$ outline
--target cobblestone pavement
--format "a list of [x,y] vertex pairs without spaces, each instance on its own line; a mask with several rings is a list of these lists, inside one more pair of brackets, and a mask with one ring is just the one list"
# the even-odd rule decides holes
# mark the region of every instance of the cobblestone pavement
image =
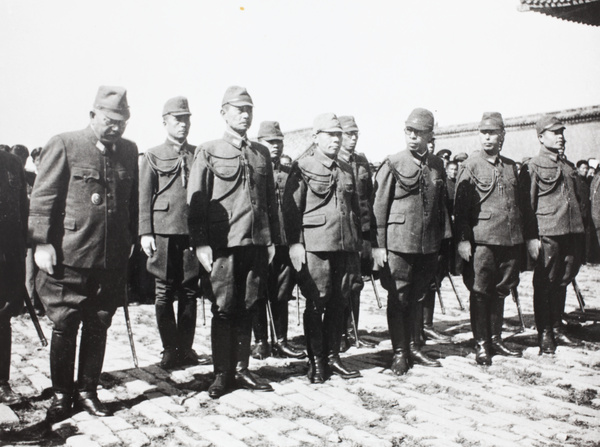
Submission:
[[[213,401],[206,392],[212,378],[212,366],[198,366],[166,372],[155,365],[160,359],[160,346],[152,305],[130,307],[140,368],[134,369],[121,308],[113,320],[99,394],[115,413],[114,417],[94,418],[83,412],[49,428],[42,421],[50,401],[48,348],[41,348],[28,316],[13,319],[13,357],[11,377],[12,388],[24,397],[23,402],[10,408],[0,404],[0,445],[139,446],[306,446],[310,445],[371,446],[600,446],[600,324],[584,323],[572,332],[581,343],[580,347],[559,347],[555,356],[539,356],[533,326],[531,273],[524,273],[519,287],[527,330],[520,335],[515,305],[507,298],[504,333],[510,345],[524,349],[524,358],[494,357],[491,367],[480,367],[475,364],[467,309],[461,312],[447,278],[442,285],[446,311],[444,316],[436,307],[435,326],[453,336],[453,344],[427,343],[426,352],[440,359],[443,368],[414,367],[405,377],[395,377],[387,368],[392,357],[384,309],[377,308],[370,283],[365,286],[360,323],[362,337],[379,343],[375,349],[350,349],[343,357],[348,364],[361,370],[362,377],[345,381],[336,376],[320,386],[307,383],[305,361],[279,359],[251,360],[251,368],[273,385],[275,393],[262,393],[239,390]],[[590,308],[600,309],[600,266],[584,267],[577,280]],[[203,327],[200,311],[194,349],[200,353],[210,353],[210,317]],[[298,324],[294,301],[290,305],[290,336],[295,343],[304,343]],[[569,288],[567,312],[575,310],[577,304],[573,291]],[[465,305],[469,297],[459,277],[454,278]],[[46,336],[51,332],[47,318],[41,320]]]

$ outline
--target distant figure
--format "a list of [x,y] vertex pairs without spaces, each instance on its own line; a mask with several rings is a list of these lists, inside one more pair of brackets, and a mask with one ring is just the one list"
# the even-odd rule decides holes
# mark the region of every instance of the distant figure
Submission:
[[280,163],[282,166],[291,167],[292,165],[292,159],[289,155],[283,154],[280,158]]
[[452,153],[449,149],[443,149],[437,152],[439,153],[435,154],[442,159],[444,163],[444,167],[447,167],[447,165],[450,160]]

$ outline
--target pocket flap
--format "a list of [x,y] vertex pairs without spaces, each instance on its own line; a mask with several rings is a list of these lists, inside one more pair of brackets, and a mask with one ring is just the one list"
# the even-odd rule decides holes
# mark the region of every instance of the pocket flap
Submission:
[[153,210],[158,211],[167,211],[169,208],[169,201],[167,200],[157,200],[154,204]]
[[401,224],[405,223],[405,214],[403,213],[391,213],[388,220],[389,223],[396,223]]
[[73,231],[77,229],[76,220],[71,218],[65,218],[63,224],[64,229],[70,230]]
[[310,226],[320,226],[325,224],[326,222],[326,218],[324,214],[317,214],[313,215],[305,216],[303,220],[303,226],[307,227]]
[[98,170],[92,168],[88,168],[78,167],[74,166],[72,169],[72,173],[73,177],[82,179],[86,181],[89,179],[100,180],[100,174]]
[[491,217],[491,213],[489,212],[480,212],[478,216],[478,220],[489,220]]

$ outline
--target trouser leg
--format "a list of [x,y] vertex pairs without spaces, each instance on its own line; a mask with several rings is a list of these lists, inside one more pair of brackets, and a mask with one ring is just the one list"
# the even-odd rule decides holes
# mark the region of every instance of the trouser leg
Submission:
[[82,328],[79,355],[78,380],[78,391],[96,392],[102,370],[106,344],[107,329],[99,326],[88,327],[85,323]]
[[[190,282],[186,285],[182,285],[180,294],[178,300],[177,325],[177,332],[179,341],[178,348],[184,352],[191,349],[194,341],[197,316],[197,292]],[[196,279],[192,282],[195,283]]]
[[491,355],[490,351],[491,343],[490,324],[488,304],[488,298],[483,294],[472,292],[470,296],[470,314],[472,330],[476,345],[476,363],[483,365],[491,365]]
[[178,330],[173,307],[175,295],[175,291],[173,287],[172,281],[156,278],[155,288],[156,298],[155,306],[157,325],[161,340],[164,350],[176,350],[178,346]]
[[229,319],[218,316],[213,316],[211,322],[211,342],[213,362],[214,371],[215,375],[221,374],[225,374],[231,378],[233,377],[234,365],[231,363],[234,356],[233,352],[234,348],[232,334],[232,325]]
[[65,331],[54,329],[52,333],[50,351],[50,370],[53,389],[55,393],[60,393],[71,396],[73,392],[76,349],[77,328]]

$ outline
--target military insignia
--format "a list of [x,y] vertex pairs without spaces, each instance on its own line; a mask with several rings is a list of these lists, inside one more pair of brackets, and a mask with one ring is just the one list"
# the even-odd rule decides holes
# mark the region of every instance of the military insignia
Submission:
[[98,205],[102,204],[103,200],[99,193],[95,193],[91,195],[91,200],[94,205]]

